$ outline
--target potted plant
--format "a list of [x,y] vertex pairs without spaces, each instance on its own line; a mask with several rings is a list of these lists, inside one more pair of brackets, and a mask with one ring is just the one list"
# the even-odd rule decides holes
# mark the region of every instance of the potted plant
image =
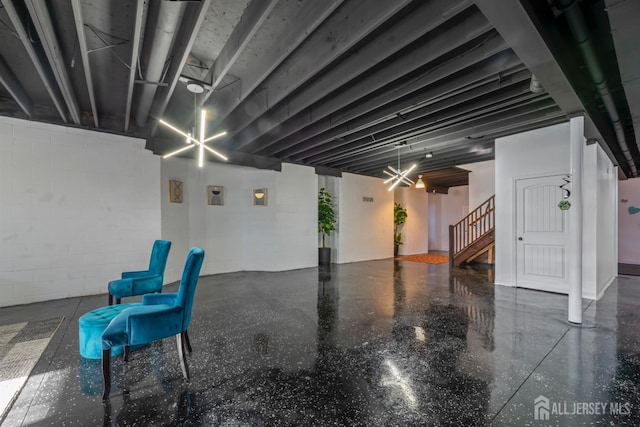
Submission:
[[332,201],[332,196],[323,188],[320,189],[318,197],[318,232],[322,234],[322,247],[319,248],[319,265],[327,265],[331,263],[331,248],[325,247],[325,237],[330,234],[330,232],[335,230],[336,219]]
[[403,244],[402,239],[402,233],[398,231],[405,222],[408,215],[406,209],[402,205],[398,203],[394,203],[394,256],[397,256],[399,251],[399,246]]

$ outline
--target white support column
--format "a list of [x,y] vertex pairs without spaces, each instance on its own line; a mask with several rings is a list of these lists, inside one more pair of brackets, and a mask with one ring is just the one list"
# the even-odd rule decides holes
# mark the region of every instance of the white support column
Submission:
[[569,234],[570,238],[569,249],[569,281],[568,304],[568,321],[577,324],[582,324],[582,257],[583,253],[582,240],[583,218],[583,190],[582,185],[584,138],[584,117],[573,117],[570,122],[570,162],[571,184]]

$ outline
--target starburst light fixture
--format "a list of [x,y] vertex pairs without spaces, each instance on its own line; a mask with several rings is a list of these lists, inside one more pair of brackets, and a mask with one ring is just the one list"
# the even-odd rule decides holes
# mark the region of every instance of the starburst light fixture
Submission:
[[399,149],[403,146],[399,144],[396,148],[398,149],[398,164],[397,169],[389,165],[388,168],[391,172],[385,169],[383,172],[391,177],[384,181],[384,185],[385,184],[392,182],[394,183],[388,188],[388,192],[392,190],[401,182],[410,185],[416,184],[410,179],[406,176],[417,166],[414,164],[408,169],[404,171],[400,168],[400,156]]
[[[221,137],[227,134],[227,132],[223,131],[209,137],[205,137],[206,121],[206,110],[202,109],[200,114],[199,133],[199,138],[195,139],[196,128],[194,127],[191,134],[184,132],[173,125],[161,119],[160,118],[159,123],[167,127],[177,133],[185,137],[185,141],[188,145],[165,155],[161,158],[167,158],[196,147],[198,147],[199,152],[198,159],[198,165],[201,169],[204,165],[204,151],[205,149],[213,154],[226,161],[229,159],[222,154],[206,145],[205,144],[210,141]],[[186,88],[194,94],[194,99],[198,93],[202,93],[204,89],[201,85],[194,83],[189,83]]]

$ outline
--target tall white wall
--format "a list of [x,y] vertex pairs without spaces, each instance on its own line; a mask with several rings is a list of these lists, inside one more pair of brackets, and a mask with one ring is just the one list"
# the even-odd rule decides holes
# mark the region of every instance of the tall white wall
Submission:
[[516,280],[515,257],[516,239],[515,233],[516,225],[515,208],[516,204],[515,193],[515,181],[519,178],[527,178],[560,174],[567,174],[569,170],[569,122],[557,125],[496,139],[495,150],[496,231],[495,264],[495,283],[510,286],[515,286]]
[[[516,286],[516,236],[515,185],[516,179],[565,174],[569,173],[570,137],[570,123],[558,125],[497,139],[496,144],[496,284]],[[600,298],[617,273],[617,193],[616,180],[617,172],[600,145],[584,145],[583,160],[583,216],[582,239],[582,290],[584,298],[595,299]]]
[[403,243],[399,248],[399,255],[408,255],[428,253],[429,247],[429,229],[428,225],[429,219],[429,194],[423,189],[417,189],[413,186],[396,188],[394,198],[396,202],[401,204],[407,211],[407,218],[405,223],[401,227],[402,239]]
[[618,181],[618,205],[619,209],[618,216],[618,237],[619,263],[628,264],[640,265],[640,179],[627,179],[629,180]]
[[[198,168],[194,160],[173,158],[164,160],[162,164],[162,230],[164,238],[171,240],[176,249],[167,266],[167,277],[173,280],[179,280],[184,264],[184,258],[190,246],[204,247],[206,255],[201,275],[244,270],[275,271],[317,266],[317,177],[313,168],[284,163],[281,172],[255,169],[215,163],[207,163],[204,168]],[[184,200],[182,204],[169,203],[169,179],[176,179],[184,183]],[[224,186],[224,206],[208,206],[206,190],[209,185]],[[267,206],[252,206],[252,189],[267,188]]]
[[458,166],[471,172],[468,176],[469,182],[469,200],[468,205],[470,210],[477,208],[482,203],[495,194],[495,160],[488,161]]
[[[393,256],[393,213],[394,193],[387,190],[388,186],[383,184],[383,179],[345,173],[340,180],[339,209],[339,230],[338,263],[354,262],[358,261],[389,258]],[[370,202],[363,201],[363,197],[373,197],[374,201]]]
[[429,250],[449,251],[449,226],[456,223],[469,213],[469,208],[468,204],[469,196],[469,186],[459,186],[457,187],[450,187],[447,194],[433,193],[429,195],[429,203],[428,207],[429,217],[428,230],[429,240]]
[[121,271],[145,269],[148,265],[150,251],[154,240],[161,237],[160,204],[160,158],[145,149],[143,140],[78,129],[0,117],[0,241],[0,307],[46,300],[106,292],[107,283],[120,277]]
[[597,195],[598,199],[597,210],[598,223],[596,231],[597,235],[597,243],[596,247],[597,255],[597,270],[595,295],[594,299],[599,299],[613,279],[617,277],[618,265],[618,241],[617,237],[618,217],[617,170],[602,148],[598,145],[594,145],[597,150]]

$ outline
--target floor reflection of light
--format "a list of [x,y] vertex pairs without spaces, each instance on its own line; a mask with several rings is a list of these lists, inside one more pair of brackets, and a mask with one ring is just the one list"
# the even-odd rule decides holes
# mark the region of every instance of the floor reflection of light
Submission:
[[409,383],[409,380],[402,376],[399,370],[393,362],[386,359],[385,363],[389,369],[390,375],[382,379],[382,385],[396,388],[400,390],[407,404],[410,408],[415,410],[417,407],[417,400]]
[[[63,383],[69,376],[70,368],[61,369],[38,374],[26,379],[25,387],[28,381],[38,385],[38,390],[40,390],[40,384],[46,379],[46,387],[40,391],[41,395],[45,390],[51,390],[51,393],[59,393],[62,388]],[[40,395],[38,400],[43,402],[39,405],[29,405],[29,409],[26,415],[30,424],[39,422],[45,419],[50,408],[55,406],[48,397]],[[10,403],[10,399],[12,399],[16,390],[14,386],[22,387],[25,377],[20,377],[0,382],[0,401],[4,402],[8,397]],[[10,412],[11,408],[7,408],[7,411]]]
[[425,342],[426,340],[425,332],[423,328],[419,326],[414,326],[414,328],[416,339],[417,340],[421,342]]

